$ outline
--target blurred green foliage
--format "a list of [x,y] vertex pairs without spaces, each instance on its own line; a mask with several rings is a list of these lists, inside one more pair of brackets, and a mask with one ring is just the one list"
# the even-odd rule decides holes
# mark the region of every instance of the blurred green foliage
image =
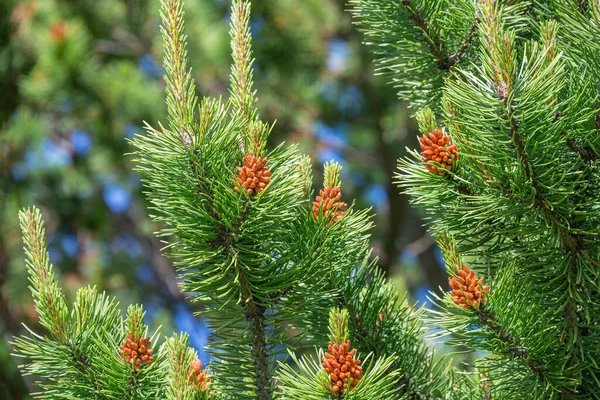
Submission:
[[[40,207],[47,222],[51,258],[62,278],[63,286],[71,295],[82,285],[94,285],[113,294],[124,304],[144,302],[151,326],[163,325],[164,332],[194,328],[194,320],[186,316],[197,307],[186,303],[178,290],[174,270],[160,254],[161,244],[150,234],[158,228],[150,222],[137,173],[133,172],[127,139],[140,132],[143,120],[153,123],[165,119],[158,6],[157,0],[5,0],[0,7],[0,330],[6,339],[21,330],[21,320],[31,325],[36,316],[27,287],[16,210],[32,203]],[[254,0],[251,27],[254,38],[256,87],[260,89],[260,112],[265,120],[277,120],[271,142],[298,142],[314,158],[316,178],[324,161],[334,158],[344,166],[342,177],[345,199],[355,198],[359,207],[375,206],[377,228],[372,243],[385,271],[394,271],[399,286],[413,289],[424,283],[435,288],[446,280],[418,218],[393,186],[391,176],[405,145],[414,146],[416,131],[392,89],[375,77],[371,62],[342,0]],[[199,94],[226,95],[230,61],[228,29],[228,0],[197,0],[186,3],[187,36],[191,36],[189,54]],[[6,343],[0,342],[0,398],[22,398],[26,390],[16,372]],[[402,259],[400,251],[410,242],[412,246]],[[201,326],[198,331],[196,346],[202,345]],[[399,269],[403,261],[414,268]],[[415,265],[423,266],[425,276]]]

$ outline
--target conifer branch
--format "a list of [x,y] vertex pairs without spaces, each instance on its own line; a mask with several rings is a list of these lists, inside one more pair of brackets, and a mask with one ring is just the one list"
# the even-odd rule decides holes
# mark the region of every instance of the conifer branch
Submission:
[[40,321],[55,337],[61,344],[67,344],[70,335],[67,323],[68,315],[68,309],[65,298],[55,278],[53,268],[50,262],[46,247],[44,223],[39,210],[34,207],[19,212],[19,216],[27,258],[26,262],[29,274],[29,280],[31,284],[31,289],[37,311],[40,316]]
[[[257,118],[256,111],[256,101],[255,92],[253,88],[253,75],[252,68],[254,60],[252,56],[250,28],[249,29],[250,9],[250,3],[244,0],[237,0],[233,2],[231,10],[231,30],[230,30],[233,61],[230,77],[230,89],[231,101],[236,112],[247,124]],[[246,126],[245,131],[250,127]]]
[[448,57],[448,63],[450,66],[454,65],[459,62],[462,56],[467,52],[473,41],[476,35],[479,22],[479,15],[476,11],[476,15],[473,23],[462,42],[460,47],[453,54]]
[[402,0],[402,3],[415,26],[421,33],[422,42],[427,46],[430,52],[436,60],[437,67],[441,70],[447,71],[460,60],[463,54],[467,51],[476,35],[479,19],[477,16],[458,49],[453,54],[449,55],[445,49],[438,36],[434,35],[429,26],[427,19],[422,16],[421,12],[417,10],[414,0]]
[[179,134],[182,139],[188,146],[197,128],[194,112],[197,102],[197,97],[195,93],[195,84],[188,66],[186,36],[184,32],[184,21],[183,0],[164,0],[162,4],[161,16],[163,23],[161,30],[163,38],[165,55],[163,63],[166,73],[165,77],[168,113],[168,117],[173,131]]
[[433,35],[433,34],[429,27],[427,19],[422,16],[421,12],[417,10],[414,0],[402,0],[402,3],[410,18],[421,33],[421,40],[428,48],[430,52],[437,61],[436,62],[437,67],[442,70],[449,70],[452,65],[443,45],[438,37]]
[[[55,279],[45,246],[45,234],[43,221],[37,208],[22,210],[19,215],[26,248],[27,261],[34,300],[40,317],[40,322],[53,334],[50,339],[34,334],[28,337],[16,337],[16,353],[31,360],[25,367],[26,373],[40,375],[50,379],[49,383],[40,383],[47,396],[55,398],[86,398],[92,396],[101,399],[107,399],[110,391],[118,392],[122,398],[133,398],[132,393],[138,383],[130,380],[128,387],[120,385],[129,373],[120,359],[115,359],[118,345],[112,341],[121,336],[120,319],[116,305],[103,294],[99,296],[94,288],[83,288],[78,291],[75,303],[70,311]],[[109,388],[107,381],[112,379],[119,381],[118,389]],[[106,377],[107,367],[111,372],[110,378]],[[116,363],[110,364],[113,359]]]
[[[487,0],[483,2],[485,34],[493,66],[497,74],[496,88],[498,97],[502,102],[506,120],[506,129],[512,141],[516,154],[517,159],[523,164],[526,178],[532,187],[533,204],[539,208],[545,218],[559,233],[562,245],[570,260],[570,268],[566,277],[568,299],[564,309],[565,325],[568,333],[565,338],[564,342],[567,352],[571,354],[571,366],[577,365],[577,351],[570,349],[571,343],[580,343],[580,341],[574,340],[578,333],[578,324],[579,320],[577,298],[573,296],[578,290],[576,283],[578,274],[578,254],[583,251],[583,242],[579,236],[571,233],[554,213],[552,207],[548,205],[544,197],[544,193],[539,182],[537,168],[531,161],[525,149],[524,141],[519,130],[519,123],[515,115],[515,110],[511,100],[512,96],[514,73],[511,66],[513,60],[511,39],[505,32],[503,38],[496,36],[503,31],[496,8],[495,0]],[[573,391],[573,387],[563,387],[562,392],[568,394]],[[573,221],[570,226],[577,226]]]
[[[435,393],[442,387],[451,387],[451,377],[442,373],[439,369],[440,365],[435,363],[431,354],[424,344],[420,335],[419,312],[402,303],[398,294],[383,276],[379,267],[365,260],[354,274],[354,280],[346,280],[348,276],[330,277],[329,282],[331,289],[335,291],[339,306],[347,311],[349,315],[348,323],[357,347],[367,353],[373,352],[376,357],[384,355],[400,354],[410,348],[409,352],[400,357],[389,367],[388,372],[403,371],[394,382],[399,394],[410,400],[432,400],[440,398]],[[426,370],[429,377],[422,381],[422,373]],[[404,326],[411,327],[408,331],[404,330]]]
[[193,358],[192,351],[188,346],[188,335],[184,333],[179,335],[175,334],[173,337],[168,339],[166,343],[166,356],[168,364],[167,377],[168,375],[168,382],[167,395],[169,399],[191,400],[195,399],[192,386],[190,383],[190,364]]
[[500,341],[509,346],[502,354],[509,355],[509,354],[521,359],[526,363],[532,372],[536,374],[539,378],[543,378],[546,371],[545,367],[541,362],[530,355],[526,348],[522,345],[521,340],[513,337],[504,326],[500,325],[496,316],[482,308],[477,310],[478,318],[482,325],[486,327],[494,333]]
[[265,324],[265,308],[257,304],[257,301],[251,293],[249,283],[246,278],[244,272],[240,269],[238,272],[239,281],[243,298],[243,304],[245,307],[245,314],[249,324],[251,340],[251,353],[253,358],[256,392],[258,400],[270,400],[272,395],[272,386],[267,352]]
[[575,139],[566,139],[566,144],[568,148],[572,151],[576,153],[587,163],[592,163],[598,159],[598,155],[594,152],[592,148],[588,146],[583,146]]
[[[482,346],[492,354],[503,355],[482,360],[488,384],[485,396],[497,390],[499,395],[510,397],[530,392],[533,397],[561,396],[587,398],[597,388],[599,373],[595,363],[597,340],[590,328],[598,318],[597,304],[593,298],[597,292],[597,240],[596,151],[598,144],[594,117],[597,112],[598,84],[598,25],[593,16],[579,14],[576,2],[556,4],[510,3],[503,7],[496,1],[483,0],[478,8],[482,61],[471,68],[458,69],[445,81],[441,103],[459,150],[462,154],[458,168],[443,178],[425,171],[423,158],[413,153],[417,162],[401,161],[402,183],[414,197],[414,202],[425,207],[435,232],[450,232],[458,237],[461,247],[480,271],[484,270],[497,286],[490,307],[483,313],[466,315],[440,314],[439,323],[462,345],[465,339],[473,349]],[[378,15],[384,2],[372,2],[371,14],[365,13],[370,31],[382,36],[374,40],[384,49],[379,52],[393,64],[391,48],[406,61],[422,56],[422,49],[416,46],[404,52],[394,47],[408,22],[403,20],[387,32],[376,23],[388,22]],[[441,3],[419,9],[426,15],[436,15]],[[424,67],[414,69],[422,74],[415,81],[431,84]],[[413,76],[398,72],[408,86]],[[532,282],[516,284],[516,277]],[[416,41],[412,38],[402,43],[411,44]],[[529,330],[533,325],[540,328],[534,332]],[[482,327],[472,331],[473,325]]]

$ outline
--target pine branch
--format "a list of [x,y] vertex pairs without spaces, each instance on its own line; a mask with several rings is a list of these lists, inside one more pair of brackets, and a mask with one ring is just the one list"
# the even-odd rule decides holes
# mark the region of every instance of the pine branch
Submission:
[[[588,397],[597,387],[600,374],[595,363],[597,340],[591,329],[598,317],[597,302],[593,299],[597,292],[598,222],[596,187],[598,178],[595,162],[598,145],[596,121],[598,90],[598,11],[581,16],[574,2],[538,5],[511,2],[503,8],[493,1],[482,1],[479,13],[482,63],[455,71],[444,83],[442,105],[460,154],[460,163],[442,178],[426,172],[421,157],[415,152],[415,162],[401,161],[403,185],[416,198],[412,201],[427,208],[428,224],[437,232],[450,232],[459,236],[460,247],[479,270],[496,279],[501,279],[493,295],[494,307],[457,321],[453,314],[440,319],[452,333],[475,348],[482,347],[495,356],[476,362],[486,375],[487,389],[482,393],[488,398],[492,393],[508,397],[526,393],[536,396]],[[518,279],[504,279],[506,259],[514,259]],[[390,34],[387,42],[379,40],[385,46],[394,46],[398,39]],[[436,15],[437,8],[422,6],[425,15]],[[373,31],[385,36],[385,31],[374,24]],[[536,326],[541,331],[533,332],[523,326]],[[519,286],[519,292],[510,292],[510,286]],[[483,326],[475,335],[472,326]],[[557,15],[561,16],[559,22],[549,21]],[[558,25],[564,37],[556,35]],[[523,280],[534,282],[523,287]]]
[[83,288],[78,291],[75,301],[70,311],[54,276],[45,245],[45,233],[39,209],[32,208],[19,213],[28,259],[28,266],[33,295],[42,325],[52,333],[51,337],[43,337],[32,332],[30,336],[19,337],[15,339],[15,350],[18,355],[31,360],[24,368],[26,373],[47,378],[46,382],[37,383],[44,391],[43,396],[59,399],[95,397],[101,399],[109,399],[113,393],[120,398],[133,399],[145,390],[153,391],[152,382],[145,381],[146,388],[141,388],[129,366],[116,356],[118,345],[115,341],[122,336],[122,321],[115,303],[104,294],[98,294],[94,288]]
[[249,324],[252,347],[251,348],[251,353],[253,357],[256,391],[259,400],[270,400],[272,395],[272,388],[270,372],[267,353],[265,325],[265,313],[266,309],[256,304],[256,300],[253,296],[250,290],[249,283],[246,278],[244,273],[241,269],[238,273],[239,280],[243,297],[243,305],[245,305],[245,314]]
[[[167,363],[167,377],[168,387],[166,391],[168,399],[177,400],[203,400],[215,397],[210,387],[210,380],[206,375],[202,375],[202,380],[199,385],[197,381],[198,374],[192,367],[194,362],[198,363],[200,370],[201,364],[197,359],[197,355],[195,351],[188,346],[188,335],[184,333],[179,335],[175,334],[165,342]],[[200,371],[200,373],[205,374],[205,372]]]
[[451,67],[458,63],[463,55],[467,52],[476,34],[480,17],[476,16],[472,25],[462,41],[460,46],[454,53],[449,55],[445,49],[443,44],[438,36],[433,34],[428,24],[427,20],[417,8],[414,0],[402,0],[402,3],[414,25],[421,33],[421,40],[427,47],[437,61],[436,64],[439,69],[445,71],[449,71]]
[[518,358],[522,359],[528,365],[530,369],[542,379],[546,370],[542,362],[536,359],[530,355],[526,348],[522,345],[521,340],[516,339],[508,332],[506,328],[499,323],[496,316],[482,308],[477,310],[478,317],[481,324],[485,326],[497,335],[498,339],[505,344],[509,346],[509,349],[503,351],[503,355],[511,354]]
[[[569,231],[555,214],[552,207],[545,200],[536,166],[531,161],[529,155],[525,149],[524,140],[519,131],[520,124],[515,115],[516,111],[512,102],[513,74],[509,66],[513,61],[511,44],[505,33],[503,40],[495,36],[502,31],[499,25],[499,18],[494,9],[494,1],[488,1],[484,12],[485,20],[486,37],[492,58],[495,62],[494,66],[498,78],[496,86],[498,98],[502,100],[506,121],[506,128],[514,146],[517,158],[523,165],[526,178],[532,187],[533,204],[539,209],[551,226],[559,232],[562,245],[570,260],[570,268],[566,279],[568,286],[567,292],[569,297],[564,310],[565,324],[568,333],[564,340],[567,352],[572,354],[571,366],[577,364],[577,352],[569,349],[577,335],[580,318],[578,314],[579,307],[577,299],[573,294],[579,291],[576,284],[579,273],[578,261],[579,256],[583,250],[583,242],[579,235],[573,234]],[[572,387],[562,389],[566,393],[571,393]],[[576,222],[572,221],[567,226],[576,227]],[[498,47],[505,46],[504,50]]]
[[428,48],[430,52],[437,61],[435,65],[442,70],[449,70],[451,66],[449,58],[445,50],[443,45],[440,41],[439,37],[433,35],[428,25],[428,22],[416,8],[413,0],[402,0],[402,3],[415,26],[421,33],[421,40]]
[[165,77],[168,113],[168,117],[173,131],[177,132],[185,143],[189,144],[197,129],[194,112],[197,102],[194,81],[191,75],[191,71],[188,67],[186,37],[184,33],[184,20],[183,1],[177,0],[163,0],[162,5],[161,16],[163,21],[162,32],[165,54],[163,64],[166,71]]
[[234,63],[232,64],[230,78],[230,87],[231,101],[238,116],[248,123],[254,121],[257,117],[255,92],[253,89],[253,76],[252,67],[254,60],[252,57],[251,42],[251,38],[249,26],[250,10],[250,3],[244,0],[235,0],[232,5],[231,20],[231,30],[230,30],[232,54]]
[[456,52],[449,56],[447,63],[450,67],[458,63],[463,55],[468,51],[477,33],[479,22],[479,16],[477,11],[473,24],[463,40],[460,47],[456,51]]
[[566,144],[568,148],[572,151],[576,153],[587,163],[591,163],[597,160],[598,156],[590,146],[583,146],[575,139],[566,139]]
[[40,316],[40,323],[51,331],[55,338],[62,344],[67,344],[70,336],[68,325],[68,309],[64,295],[61,291],[55,278],[53,269],[46,248],[44,223],[39,210],[36,207],[19,212],[19,216],[27,258],[26,262],[29,274],[29,280],[31,284],[31,289],[37,311]]
[[399,90],[398,97],[411,100],[410,106],[425,105],[438,109],[440,104],[443,81],[454,67],[463,61],[471,52],[479,23],[478,14],[473,2],[439,0],[429,1],[407,0],[398,1],[378,0],[351,0],[353,14],[359,19],[361,28],[366,34],[367,44],[371,46],[378,63],[378,73],[386,73],[390,75],[393,83]]
[[369,263],[366,257],[357,271],[352,272],[352,279],[347,274],[332,278],[329,283],[336,291],[339,305],[348,310],[350,331],[357,348],[367,353],[372,352],[376,357],[395,354],[400,356],[389,368],[388,372],[403,371],[393,383],[404,398],[418,400],[431,400],[440,398],[439,393],[452,386],[453,377],[441,371],[441,365],[433,360],[433,356],[422,341],[423,330],[420,320],[420,312],[409,307],[399,296],[374,263]]

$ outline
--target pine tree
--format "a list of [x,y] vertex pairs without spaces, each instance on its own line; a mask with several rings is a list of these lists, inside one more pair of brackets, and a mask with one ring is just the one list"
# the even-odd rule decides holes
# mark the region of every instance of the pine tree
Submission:
[[[25,372],[43,377],[41,398],[290,398],[294,399],[597,398],[600,391],[598,371],[598,195],[594,189],[597,178],[600,4],[584,2],[510,3],[482,2],[355,0],[352,6],[385,72],[391,73],[402,97],[410,101],[421,129],[420,151],[400,161],[399,184],[424,208],[451,275],[448,294],[436,297],[437,309],[428,313],[408,306],[369,257],[369,214],[345,203],[338,163],[325,164],[324,184],[317,197],[312,189],[311,161],[292,145],[267,149],[266,141],[273,126],[259,118],[253,76],[248,1],[233,1],[231,16],[232,65],[229,100],[197,99],[187,61],[182,2],[164,0],[162,9],[168,115],[167,122],[132,141],[154,218],[164,227],[158,235],[166,241],[165,253],[176,261],[188,297],[205,305],[204,317],[214,331],[208,347],[215,360],[203,371],[184,334],[175,335],[157,348],[157,335],[148,336],[140,306],[130,306],[124,319],[113,300],[91,288],[81,289],[71,307],[54,278],[45,248],[43,224],[37,209],[21,212],[32,292],[46,337],[33,333],[16,339],[17,353],[29,360]],[[450,337],[450,343],[486,353],[473,364],[474,373],[463,371],[434,356],[425,345],[423,321],[430,323],[435,337]],[[317,356],[295,356],[294,349],[316,347]],[[287,353],[296,366],[280,365]]]
[[600,334],[598,213],[598,161],[600,133],[600,4],[596,1],[425,1],[353,0],[352,8],[378,61],[381,72],[391,77],[401,98],[410,101],[422,134],[419,150],[400,162],[399,185],[426,214],[428,225],[444,252],[450,278],[451,294],[436,299],[438,308],[429,318],[439,337],[449,337],[451,343],[485,354],[473,363],[484,398],[512,399],[523,398],[600,398],[599,340]]

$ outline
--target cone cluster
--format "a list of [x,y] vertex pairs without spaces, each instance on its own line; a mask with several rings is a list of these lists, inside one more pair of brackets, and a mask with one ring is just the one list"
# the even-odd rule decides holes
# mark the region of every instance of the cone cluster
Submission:
[[[271,182],[271,173],[269,169],[266,165],[268,158],[266,157],[258,157],[248,154],[243,159],[243,167],[236,167],[238,174],[236,178],[237,182],[246,190],[248,194],[259,193]],[[239,192],[240,188],[236,185],[235,190]]]
[[[322,359],[324,368],[327,372],[330,378],[332,394],[343,393],[347,390],[353,390],[362,377],[362,368],[359,364],[362,362],[354,357],[356,353],[356,349],[350,350],[350,340],[340,344],[329,343],[328,348],[329,352],[325,353],[325,355]],[[350,386],[348,386],[349,378],[351,378],[350,382]]]
[[196,389],[199,389],[203,391],[207,391],[210,380],[210,376],[207,374],[206,370],[202,370],[202,362],[197,359],[192,361],[191,360],[188,376],[189,383]]
[[154,350],[151,348],[150,337],[142,338],[136,338],[129,334],[127,334],[125,342],[120,347],[120,351],[121,357],[126,363],[134,365],[136,371],[139,371],[142,365],[150,364],[154,358],[153,354]]
[[344,212],[343,208],[347,207],[347,203],[341,202],[341,189],[338,187],[326,187],[320,191],[320,194],[318,195],[313,203],[313,218],[317,219],[319,215],[319,209],[321,209],[323,214],[327,216],[327,224],[336,223],[343,216]]
[[486,294],[489,292],[490,287],[483,285],[484,281],[483,277],[477,279],[475,272],[463,265],[455,277],[449,279],[449,284],[452,290],[451,291],[452,299],[455,303],[464,308],[477,308],[485,299]]
[[[426,166],[427,170],[432,173],[438,175],[444,175],[446,171],[452,169],[453,162],[458,159],[458,153],[456,145],[454,144],[449,145],[450,140],[450,136],[444,135],[441,129],[437,128],[431,133],[424,134],[419,138],[420,146],[423,151],[420,153],[424,158],[423,162],[428,163]],[[430,162],[436,162],[441,164],[441,167],[436,165],[431,165]]]

